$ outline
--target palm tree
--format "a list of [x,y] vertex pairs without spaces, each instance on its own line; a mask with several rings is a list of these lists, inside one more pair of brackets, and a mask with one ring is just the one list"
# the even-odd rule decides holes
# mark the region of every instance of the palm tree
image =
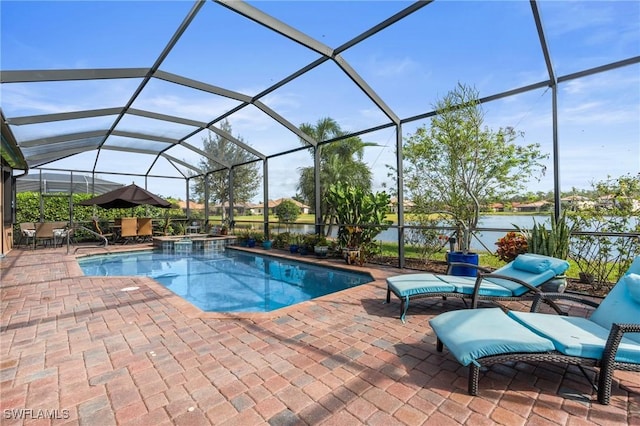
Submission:
[[[350,137],[329,143],[318,146],[320,156],[321,212],[322,223],[329,224],[327,235],[331,230],[333,212],[328,211],[328,206],[324,203],[326,191],[331,184],[341,182],[349,182],[366,190],[371,190],[372,173],[369,168],[362,160],[365,148],[376,144],[362,141],[359,137]],[[306,122],[299,127],[303,132],[313,138],[318,142],[339,138],[345,134],[335,120],[330,117],[326,117],[318,120],[314,126]],[[315,191],[314,166],[300,168],[300,177],[297,190],[309,205],[315,206]]]

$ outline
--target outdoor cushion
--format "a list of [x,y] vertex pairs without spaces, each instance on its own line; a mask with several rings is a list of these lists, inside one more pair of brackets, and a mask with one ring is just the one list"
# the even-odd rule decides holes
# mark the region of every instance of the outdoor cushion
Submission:
[[[506,275],[526,282],[532,286],[537,287],[541,285],[557,275],[551,268],[545,271],[537,274],[514,268],[512,263],[511,263],[493,272],[495,274]],[[482,285],[484,286],[486,282],[502,286],[510,290],[515,296],[519,296],[529,291],[530,289],[516,282],[509,280],[497,278],[493,278],[489,275],[484,278]]]
[[527,253],[519,256],[526,256],[530,258],[540,258],[548,261],[550,265],[550,269],[552,269],[557,275],[561,275],[565,273],[570,266],[569,262],[563,259],[553,257],[549,256],[531,253]]
[[519,255],[513,262],[513,268],[516,269],[537,274],[541,273],[547,270],[551,269],[551,264],[548,259],[544,258],[534,257],[523,255]]
[[465,366],[472,363],[478,366],[477,359],[492,355],[511,353],[545,352],[554,350],[554,346],[551,341],[538,335],[517,322],[511,319],[499,308],[474,309],[451,311],[440,314],[429,321],[432,328],[440,340],[461,364]]
[[[555,349],[567,355],[601,360],[610,330],[586,318],[578,317],[559,316],[554,314],[548,314],[525,312],[509,311],[508,315],[536,333],[552,341]],[[640,343],[624,337],[621,342],[615,360],[620,362],[640,363]]]
[[[515,294],[509,289],[502,285],[490,283],[486,280],[482,282],[478,292],[479,295],[484,296],[511,297]],[[463,282],[459,283],[454,283],[456,292],[469,295],[473,294],[475,287],[475,283],[466,283]]]
[[[590,316],[590,320],[598,324],[606,329],[610,329],[613,323],[624,324],[638,323],[640,316],[640,304],[632,298],[629,287],[629,282],[632,286],[637,286],[637,274],[633,273],[624,275]],[[640,333],[626,333],[626,337],[640,343]]]
[[455,289],[454,285],[445,282],[440,279],[439,280],[435,274],[406,274],[387,278],[386,281],[390,289],[398,296],[403,297],[417,295],[427,293],[453,292]]
[[630,294],[633,301],[640,304],[640,275],[636,274],[630,274],[624,277],[624,279],[628,290]]
[[640,274],[640,256],[637,256],[632,262],[625,274],[632,274],[630,273]]

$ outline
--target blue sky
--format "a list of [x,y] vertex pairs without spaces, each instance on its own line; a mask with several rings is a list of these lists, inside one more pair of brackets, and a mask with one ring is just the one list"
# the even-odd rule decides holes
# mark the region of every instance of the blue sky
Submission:
[[[528,1],[442,1],[437,1],[343,53],[344,58],[401,119],[430,111],[436,101],[459,82],[475,86],[483,97],[547,79],[545,65]],[[9,70],[150,67],[193,5],[190,1],[153,1],[67,2],[1,1],[1,70]],[[640,171],[640,64],[561,83],[558,91],[561,189],[589,188],[592,181]],[[212,2],[207,2],[159,69],[252,96],[318,58],[319,55]],[[539,8],[557,76],[564,75],[640,55],[640,1],[542,1]],[[347,131],[356,131],[388,122],[387,117],[330,61],[261,99],[264,103],[295,125],[315,122],[322,117],[331,116]],[[312,2],[257,1],[248,3],[334,49],[412,3],[391,1]],[[11,84],[0,85],[3,113],[9,117],[124,106],[141,80],[123,79],[82,82]],[[541,89],[485,104],[486,124],[494,129],[512,125],[526,134],[518,143],[540,143],[544,152],[552,153],[551,90]],[[236,101],[154,79],[132,107],[206,122],[237,105]],[[267,155],[301,146],[297,137],[252,106],[230,116],[233,133]],[[97,171],[127,172],[152,170],[150,174],[178,176],[177,170],[164,159],[152,164],[153,156],[110,151],[100,155]],[[306,151],[269,160],[270,199],[294,195],[298,168],[312,164]],[[373,171],[376,190],[390,183],[385,165],[394,162],[395,131],[388,129],[361,136],[365,140],[380,145],[366,150],[365,159]],[[52,132],[59,134],[110,128],[114,116],[55,123],[12,127],[18,139],[30,140]],[[118,128],[179,139],[193,129],[139,117],[126,117]],[[185,198],[184,184],[176,179],[148,178],[149,189],[166,196]],[[95,161],[95,151],[72,156],[49,167],[91,168]],[[551,173],[529,185],[530,191],[548,191],[554,187]],[[158,143],[114,137],[107,143],[156,147]],[[197,162],[197,156],[183,148],[174,148],[170,155],[188,162]],[[103,179],[144,184],[143,178],[102,174]],[[403,134],[409,134],[425,121],[405,124]],[[201,132],[186,142],[202,147]],[[261,187],[255,201],[263,200]]]

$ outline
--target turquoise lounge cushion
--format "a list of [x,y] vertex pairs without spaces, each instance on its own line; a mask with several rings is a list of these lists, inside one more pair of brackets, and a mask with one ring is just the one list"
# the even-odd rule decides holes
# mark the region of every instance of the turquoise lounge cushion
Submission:
[[511,263],[514,268],[520,270],[537,274],[550,269],[554,271],[556,275],[561,275],[570,267],[569,263],[565,260],[548,256],[530,253],[518,255],[515,260]]
[[[552,269],[537,274],[514,268],[513,264],[515,261],[495,271],[493,273],[504,275],[521,280],[532,286],[537,287],[541,285],[557,275]],[[509,289],[515,296],[519,296],[529,291],[528,288],[516,282],[504,279],[494,278],[493,279],[489,273],[484,279],[483,283],[486,281]]]
[[632,262],[629,268],[626,273],[627,274],[635,273],[636,274],[640,274],[640,256],[636,256],[634,260]]
[[[541,336],[551,340],[557,351],[567,355],[597,359],[601,359],[610,330],[586,318],[562,316],[550,314],[510,311],[508,315]],[[624,337],[617,351],[616,360],[622,362],[640,363],[640,343]]]
[[538,274],[550,269],[551,269],[551,264],[549,260],[545,258],[534,257],[525,255],[519,255],[513,262],[513,268],[519,270],[532,273],[534,274]]
[[[638,286],[637,275],[634,273],[623,276],[591,315],[590,320],[598,324],[602,327],[608,330],[613,323],[624,324],[637,324],[640,320],[640,304],[633,299],[629,285],[632,287]],[[640,333],[628,333],[624,336],[640,343]]]
[[541,337],[517,322],[511,319],[499,308],[482,308],[446,312],[439,315],[429,321],[432,328],[438,337],[458,361],[465,366],[471,363],[478,365],[477,360],[486,356],[511,353],[526,352],[546,352],[554,349],[554,345],[550,340]]
[[568,269],[570,265],[569,262],[563,259],[537,254],[528,253],[520,256],[526,256],[530,258],[537,258],[545,260],[549,262],[550,267],[557,275],[561,275],[565,273]]
[[447,292],[451,292],[455,291],[455,286],[440,279],[435,274],[421,273],[416,274],[406,274],[387,278],[386,281],[390,290],[400,297],[412,296],[422,294]]
[[[502,285],[494,284],[484,279],[479,289],[478,294],[482,296],[510,297],[514,295],[511,290]],[[460,282],[455,284],[456,292],[469,295],[473,294],[475,287],[475,282],[468,283]]]
[[625,283],[632,300],[640,305],[640,274],[629,274],[624,277]]

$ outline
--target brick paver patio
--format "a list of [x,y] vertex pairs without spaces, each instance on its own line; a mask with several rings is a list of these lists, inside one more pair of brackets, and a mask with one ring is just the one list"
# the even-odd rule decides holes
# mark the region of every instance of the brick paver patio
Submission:
[[[467,372],[446,351],[438,354],[428,320],[442,311],[463,307],[460,301],[423,300],[412,305],[405,325],[398,319],[399,303],[384,304],[385,294],[384,276],[398,271],[368,268],[378,280],[368,284],[270,314],[237,316],[202,313],[147,277],[84,277],[73,255],[66,255],[66,248],[29,250],[15,249],[1,260],[0,389],[1,424],[162,425],[260,425],[419,425],[490,424],[523,425],[640,424],[640,378],[637,373],[616,372],[610,406],[598,405],[590,385],[578,370],[561,365],[520,363],[493,367],[481,377],[479,397],[467,395]],[[128,287],[139,287],[132,291],[122,291]]]

